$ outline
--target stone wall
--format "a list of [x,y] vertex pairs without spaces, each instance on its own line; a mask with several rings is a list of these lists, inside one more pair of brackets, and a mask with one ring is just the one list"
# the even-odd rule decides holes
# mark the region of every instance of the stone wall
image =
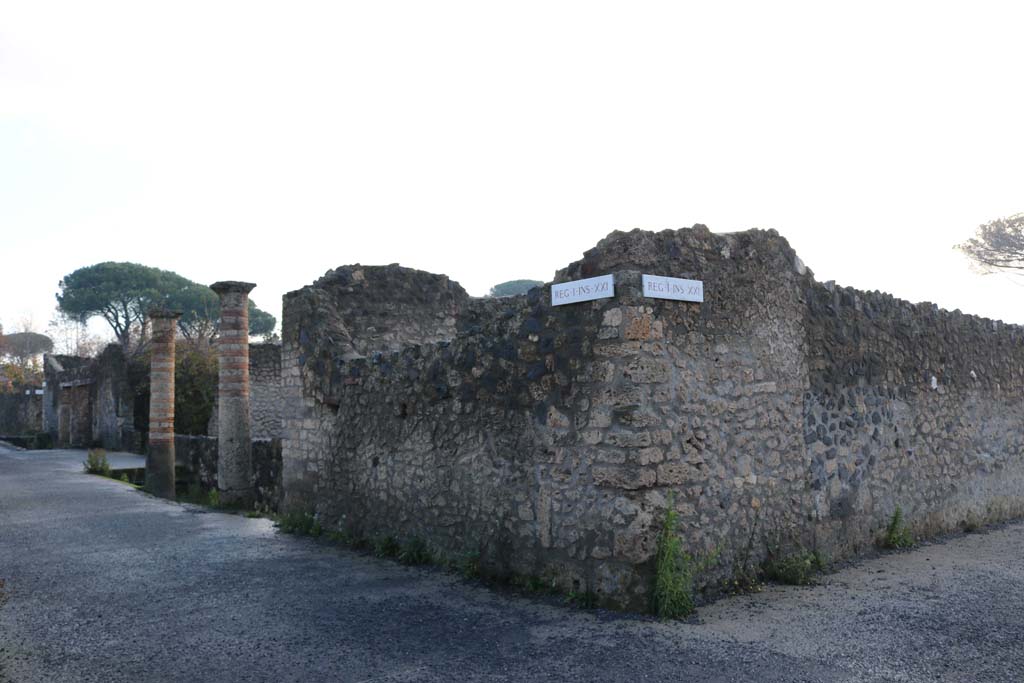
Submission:
[[[547,288],[509,299],[470,301],[447,278],[391,268],[345,267],[284,299],[282,370],[286,407],[283,448],[284,508],[314,512],[324,524],[364,535],[419,536],[446,554],[478,552],[486,572],[544,575],[567,589],[593,591],[611,604],[642,608],[648,603],[656,536],[668,504],[676,506],[688,551],[720,558],[703,582],[727,579],[746,558],[756,565],[771,548],[782,553],[813,547],[838,560],[874,544],[898,505],[916,534],[929,534],[1024,515],[1024,329],[815,281],[783,238],[771,230],[717,235],[699,226],[680,231],[614,233],[556,276],[556,282],[611,273],[617,282],[615,298],[551,308]],[[640,273],[703,279],[706,299],[700,304],[645,298]],[[415,295],[418,306],[403,308],[403,298]]]
[[928,303],[914,305],[883,294],[812,283],[807,287],[808,390],[804,398],[804,437],[810,512],[818,524],[818,535],[831,541],[839,555],[854,553],[871,541],[899,504],[916,531],[926,535],[1024,514],[1024,328],[940,309]]
[[44,359],[44,374],[46,381],[43,399],[43,430],[50,434],[56,447],[86,447],[97,443],[110,450],[128,450],[139,441],[134,428],[134,411],[135,393],[129,380],[127,363],[120,346],[111,343],[97,358],[86,358],[58,355],[46,355]]
[[[283,430],[282,416],[283,408],[281,373],[281,345],[272,343],[254,343],[249,345],[249,357],[250,379],[249,391],[252,437],[255,441],[280,438]],[[219,413],[215,405],[207,429],[207,435],[217,437],[219,429],[218,425]]]
[[[218,485],[218,439],[214,437],[200,436],[175,435],[175,461],[180,475],[184,475],[185,484],[197,484],[204,490],[215,490]],[[281,439],[260,439],[253,441],[252,448],[253,476],[256,506],[263,510],[278,511],[281,492]]]
[[16,393],[0,394],[0,435],[9,436],[21,436],[34,434],[42,430],[43,396],[36,393],[36,389],[20,390]]
[[264,344],[250,344],[249,351],[250,384],[251,432],[253,440],[280,438],[282,432],[281,409],[281,345],[266,343]]
[[[702,516],[720,527],[690,534],[691,548],[709,550],[733,539],[733,516],[750,514],[731,485],[767,450],[802,449],[801,307],[793,256],[780,238],[758,233],[731,239],[739,250],[749,241],[778,243],[772,259],[758,265],[764,274],[783,268],[783,276],[765,280],[757,298],[729,283],[757,278],[745,260],[722,258],[720,241],[705,230],[679,234],[692,243],[674,253],[658,245],[615,244],[598,250],[557,276],[560,281],[610,272],[616,275],[616,298],[551,308],[546,288],[515,298],[474,302],[461,310],[453,340],[348,360],[331,341],[334,332],[318,324],[316,286],[288,295],[284,319],[284,378],[305,411],[286,422],[284,453],[286,507],[307,505],[329,522],[354,527],[354,533],[422,536],[446,553],[480,552],[482,564],[491,572],[550,575],[568,589],[589,589],[620,603],[637,605],[644,600],[657,523],[673,490],[687,524],[699,528]],[[639,271],[650,266],[658,273],[700,277],[719,293],[714,307],[642,298]],[[768,391],[775,409],[762,425],[759,419]],[[746,446],[746,458],[724,456]],[[764,316],[766,307],[778,311],[776,320]]]

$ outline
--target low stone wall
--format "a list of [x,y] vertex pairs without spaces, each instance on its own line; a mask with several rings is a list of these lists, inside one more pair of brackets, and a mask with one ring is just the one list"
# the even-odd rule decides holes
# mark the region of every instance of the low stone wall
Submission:
[[[176,466],[186,473],[189,484],[197,484],[204,490],[212,490],[217,488],[218,441],[215,437],[199,436],[174,435]],[[253,441],[252,453],[255,500],[257,507],[263,510],[278,511],[281,492],[281,439],[261,439]]]

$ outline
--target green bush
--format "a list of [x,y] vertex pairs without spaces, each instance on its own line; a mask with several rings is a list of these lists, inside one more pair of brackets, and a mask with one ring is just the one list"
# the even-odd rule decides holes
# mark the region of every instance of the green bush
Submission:
[[422,565],[431,563],[433,558],[429,548],[423,540],[417,537],[413,537],[402,546],[398,554],[398,559],[401,563],[409,565]]
[[479,578],[481,574],[480,559],[480,552],[472,551],[467,553],[461,557],[458,563],[458,567],[463,576],[468,579],[472,579]]
[[566,601],[571,604],[581,609],[593,609],[597,607],[599,602],[597,594],[589,590],[584,591],[570,591],[566,596]]
[[86,459],[83,463],[84,470],[88,473],[109,477],[111,470],[105,449],[99,448],[93,448],[88,450]]
[[668,508],[658,539],[655,563],[655,583],[653,593],[653,611],[660,619],[670,619],[688,616],[695,610],[694,587],[695,577],[710,566],[716,558],[714,554],[698,561],[683,550],[678,530],[678,514],[674,508],[674,499],[670,497]]
[[891,518],[882,541],[883,547],[891,549],[900,549],[913,547],[914,541],[913,537],[903,520],[902,511],[900,506],[896,506],[895,510]]
[[764,574],[768,579],[781,583],[791,585],[812,585],[815,580],[815,576],[824,569],[825,564],[820,554],[816,551],[809,551],[802,549],[790,555],[780,556],[770,554],[764,565]]
[[304,512],[292,512],[278,517],[277,524],[280,532],[302,536],[304,535],[315,537],[319,537],[323,531],[319,521],[311,514]]
[[220,508],[219,490],[215,488],[208,490],[204,490],[202,486],[197,482],[193,482],[188,487],[187,491],[179,500],[183,502],[206,506],[216,508]]
[[381,536],[373,538],[371,543],[373,554],[382,558],[393,558],[398,557],[401,551],[401,547],[396,539],[391,536]]

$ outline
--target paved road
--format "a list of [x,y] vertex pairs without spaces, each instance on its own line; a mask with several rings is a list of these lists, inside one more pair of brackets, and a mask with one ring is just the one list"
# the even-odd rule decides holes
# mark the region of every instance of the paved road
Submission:
[[78,681],[844,681],[1024,681],[1024,525],[1017,524],[871,560],[827,577],[824,585],[811,588],[774,587],[758,595],[724,600],[701,610],[699,623],[660,623],[644,617],[577,609],[492,590],[433,569],[412,568],[275,532],[270,523],[157,500],[114,481],[81,474],[81,451],[0,452],[0,573],[6,597],[0,607],[0,681],[16,683]]

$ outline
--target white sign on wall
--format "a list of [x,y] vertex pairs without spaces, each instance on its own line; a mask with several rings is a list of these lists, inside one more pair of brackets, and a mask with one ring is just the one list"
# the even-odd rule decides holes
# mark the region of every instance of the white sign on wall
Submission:
[[555,306],[612,297],[614,296],[614,279],[612,274],[551,285],[551,304]]
[[704,302],[703,281],[642,274],[643,295],[647,297],[695,302]]

